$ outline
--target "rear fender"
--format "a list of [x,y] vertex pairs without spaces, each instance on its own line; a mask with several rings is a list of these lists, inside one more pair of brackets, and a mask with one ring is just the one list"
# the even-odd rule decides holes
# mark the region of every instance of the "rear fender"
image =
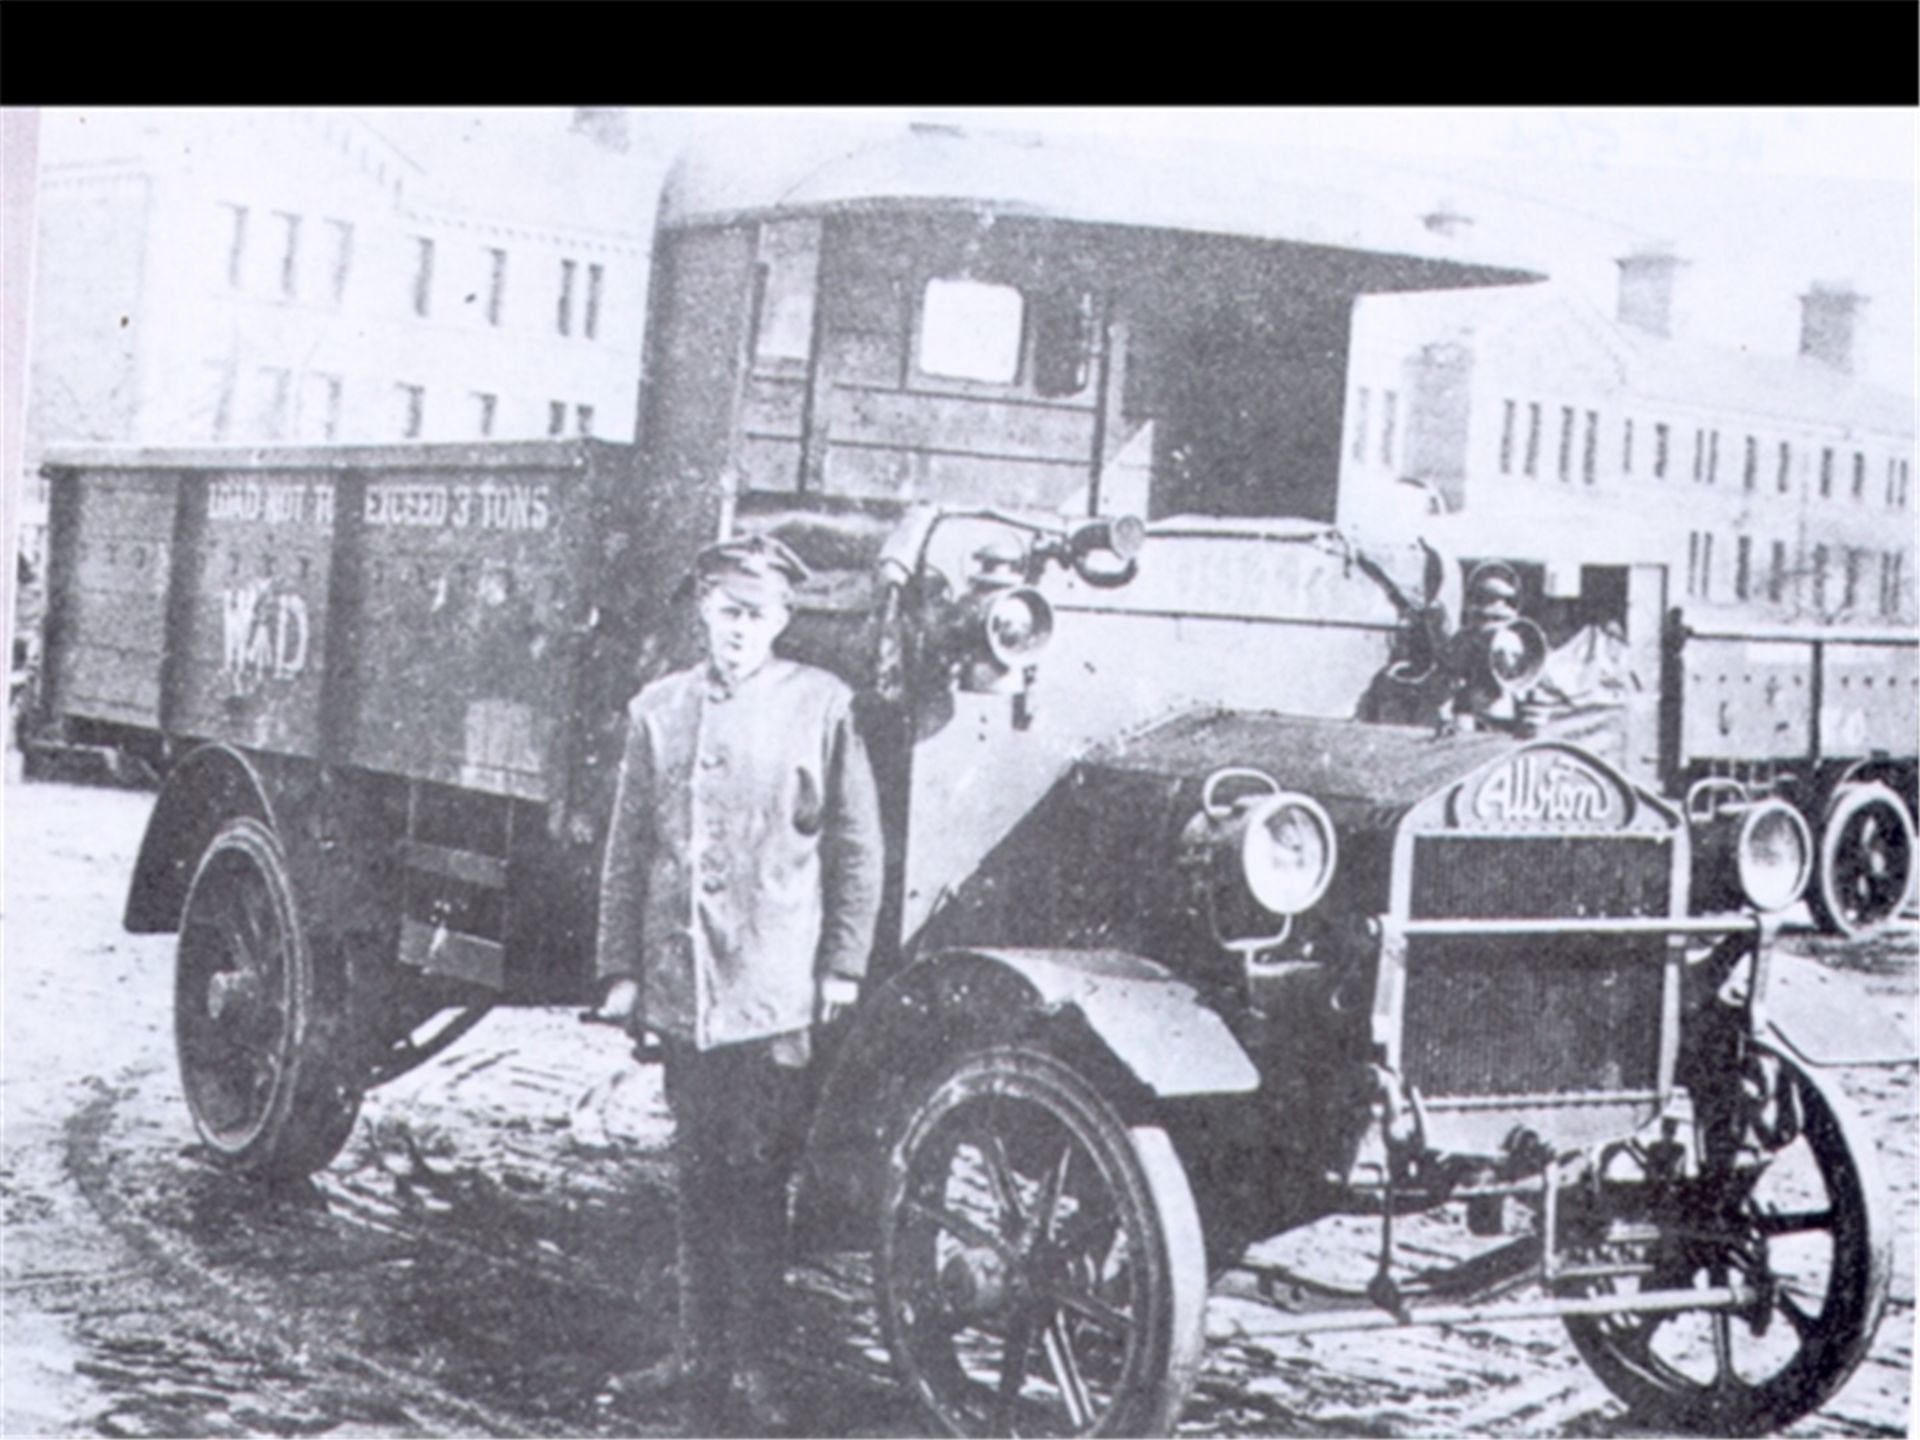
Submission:
[[1045,1042],[1085,1068],[1124,1113],[1168,1099],[1251,1093],[1259,1088],[1259,1072],[1225,1022],[1165,967],[1137,956],[1113,951],[998,948],[945,951],[908,967],[862,1003],[834,1057],[815,1113],[796,1211],[799,1232],[808,1248],[865,1247],[872,1239],[864,1230],[877,1202],[886,1141],[908,1102],[950,1056],[965,1050],[1022,1039]]
[[231,746],[216,743],[204,745],[189,753],[172,769],[150,815],[131,880],[123,924],[133,934],[176,931],[197,862],[216,831],[230,818],[252,817],[278,830],[268,784],[253,759]]

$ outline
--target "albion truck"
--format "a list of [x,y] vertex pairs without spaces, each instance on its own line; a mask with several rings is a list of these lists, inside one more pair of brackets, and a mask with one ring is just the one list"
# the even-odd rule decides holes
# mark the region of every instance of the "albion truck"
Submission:
[[[1910,866],[1912,765],[1867,746],[1836,778],[1815,769],[1853,653],[1751,637],[1727,666],[1671,639],[1648,575],[1622,582],[1645,672],[1680,681],[1680,708],[1545,711],[1532,700],[1547,637],[1498,603],[1520,573],[1356,542],[1330,526],[1349,307],[1361,293],[1525,281],[1529,273],[1365,208],[1329,229],[1349,195],[1197,187],[1184,172],[932,131],[780,165],[691,154],[669,187],[657,241],[639,441],[58,454],[53,459],[46,723],[139,753],[165,777],[128,889],[127,927],[177,935],[176,1036],[188,1108],[213,1159],[250,1174],[309,1174],[339,1153],[365,1093],[456,1040],[497,1005],[579,1005],[589,993],[599,859],[626,698],[695,652],[679,587],[693,551],[721,534],[777,533],[815,570],[783,646],[854,685],[884,799],[889,884],[870,985],[835,1047],[793,1201],[803,1244],[871,1251],[886,1341],[929,1426],[950,1434],[1169,1434],[1200,1363],[1209,1278],[1259,1240],[1358,1215],[1377,1229],[1362,1277],[1267,1267],[1293,1332],[1556,1316],[1597,1376],[1657,1429],[1761,1433],[1822,1405],[1866,1353],[1887,1296],[1891,1225],[1870,1139],[1767,1005],[1773,936],[1818,863],[1806,796],[1837,805],[1848,872],[1819,903],[1843,924],[1862,921]],[[1758,774],[1727,768],[1746,690],[1793,697],[1795,672],[1812,688]],[[1461,1241],[1448,1261],[1398,1239],[1418,1215],[1447,1220]],[[1884,691],[1911,718],[1911,650]]]

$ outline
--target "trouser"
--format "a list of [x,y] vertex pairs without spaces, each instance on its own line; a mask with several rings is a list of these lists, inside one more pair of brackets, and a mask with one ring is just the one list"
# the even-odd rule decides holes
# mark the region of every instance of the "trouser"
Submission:
[[665,1056],[665,1092],[676,1121],[677,1236],[682,1364],[699,1400],[710,1402],[723,1395],[733,1378],[764,1366],[777,1349],[783,1324],[784,1274],[788,1250],[787,1185],[803,1141],[809,1095],[807,1070],[774,1063],[771,1041],[755,1041],[705,1051],[674,1045]]

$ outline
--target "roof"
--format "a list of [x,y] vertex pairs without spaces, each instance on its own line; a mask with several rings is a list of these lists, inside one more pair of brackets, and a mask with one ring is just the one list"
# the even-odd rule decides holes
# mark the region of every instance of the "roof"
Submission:
[[258,172],[261,151],[293,175],[311,171],[317,157],[332,157],[405,213],[642,245],[656,224],[659,186],[671,154],[671,140],[644,129],[626,153],[612,150],[570,127],[571,111],[558,109],[445,110],[392,108],[369,110],[288,107],[128,109],[78,107],[49,110],[43,122],[42,161],[55,175],[114,164],[130,167],[189,166],[245,181]]
[[1001,214],[1237,236],[1364,251],[1477,268],[1479,275],[1449,274],[1447,283],[1507,283],[1537,277],[1538,268],[1521,258],[1517,235],[1502,250],[1489,236],[1437,233],[1422,221],[1433,205],[1432,182],[1380,161],[1329,150],[1304,151],[1157,141],[1021,136],[919,124],[903,129],[857,128],[839,122],[782,117],[777,126],[758,121],[712,126],[694,136],[669,180],[663,215],[669,225],[688,225],[774,211],[845,211],[885,201],[954,205]]
[[1572,373],[1601,374],[1608,387],[1633,396],[1725,413],[1742,413],[1911,436],[1914,430],[1913,398],[1869,383],[1807,356],[1761,354],[1682,338],[1662,337],[1616,320],[1579,297],[1550,285],[1375,298],[1365,302],[1368,315],[1382,315],[1433,340],[1458,340],[1474,348],[1478,362],[1526,373],[1534,390],[1549,393]]

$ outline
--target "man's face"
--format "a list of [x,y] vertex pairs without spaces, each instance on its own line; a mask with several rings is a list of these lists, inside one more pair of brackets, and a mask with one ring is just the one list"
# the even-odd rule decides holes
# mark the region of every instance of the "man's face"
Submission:
[[776,640],[790,622],[790,607],[776,600],[753,601],[737,596],[720,585],[706,590],[699,603],[699,613],[705,629],[709,659],[720,672],[732,678],[744,678],[765,664]]

